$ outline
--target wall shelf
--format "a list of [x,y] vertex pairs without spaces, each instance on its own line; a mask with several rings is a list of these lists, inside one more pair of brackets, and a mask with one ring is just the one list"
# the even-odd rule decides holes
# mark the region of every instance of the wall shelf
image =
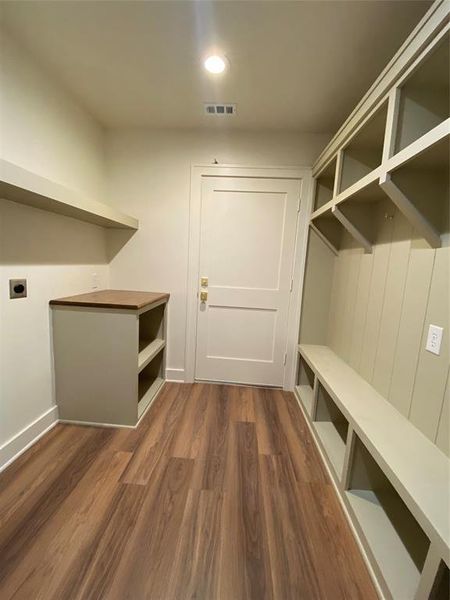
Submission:
[[7,161],[0,159],[0,198],[13,201],[73,218],[90,223],[108,228],[113,228],[137,230],[139,225],[138,220],[102,203],[86,199],[74,191]]

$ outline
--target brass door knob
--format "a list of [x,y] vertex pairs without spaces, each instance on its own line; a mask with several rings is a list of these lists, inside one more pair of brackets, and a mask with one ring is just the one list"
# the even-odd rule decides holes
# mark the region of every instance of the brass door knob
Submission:
[[206,302],[208,297],[208,292],[204,291],[201,291],[200,294],[200,298],[201,302]]

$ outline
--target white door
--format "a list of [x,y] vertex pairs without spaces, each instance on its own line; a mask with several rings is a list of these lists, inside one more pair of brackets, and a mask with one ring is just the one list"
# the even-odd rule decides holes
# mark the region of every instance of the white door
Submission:
[[[201,225],[196,363],[195,379],[261,385],[282,386],[287,342],[287,327],[301,184],[300,180],[232,177],[205,177],[202,184],[201,197]],[[202,301],[200,292],[207,292],[207,299]],[[205,285],[201,286],[201,278],[206,278]]]

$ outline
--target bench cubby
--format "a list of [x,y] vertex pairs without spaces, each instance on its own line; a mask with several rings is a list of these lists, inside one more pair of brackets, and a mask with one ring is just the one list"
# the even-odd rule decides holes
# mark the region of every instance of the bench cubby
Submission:
[[348,487],[345,494],[368,550],[373,555],[375,563],[389,593],[395,599],[414,600],[427,554],[430,546],[430,541],[389,480],[356,434],[353,441],[352,460],[349,466]]

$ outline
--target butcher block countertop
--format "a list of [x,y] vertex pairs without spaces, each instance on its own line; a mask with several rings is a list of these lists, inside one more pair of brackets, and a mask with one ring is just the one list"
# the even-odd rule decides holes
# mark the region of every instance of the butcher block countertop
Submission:
[[169,300],[169,293],[120,290],[100,290],[98,291],[50,300],[50,305],[59,306],[73,306],[82,307],[105,308],[139,310],[153,304],[162,302]]

